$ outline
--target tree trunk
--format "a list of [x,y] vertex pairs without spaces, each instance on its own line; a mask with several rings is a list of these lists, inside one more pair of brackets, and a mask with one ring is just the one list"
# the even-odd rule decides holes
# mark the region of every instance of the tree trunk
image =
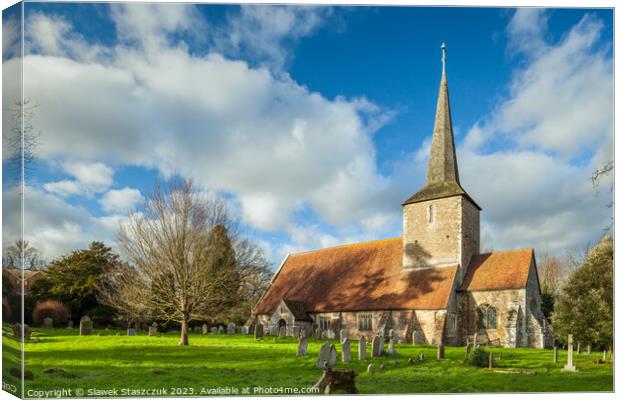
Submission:
[[189,331],[188,322],[188,318],[184,317],[181,324],[181,335],[179,345],[189,345],[188,336],[188,329]]

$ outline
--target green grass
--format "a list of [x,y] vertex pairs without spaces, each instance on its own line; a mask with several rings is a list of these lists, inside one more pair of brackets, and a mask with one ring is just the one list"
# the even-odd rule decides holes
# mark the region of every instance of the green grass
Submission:
[[[307,357],[295,357],[297,343],[291,338],[274,340],[271,336],[257,342],[252,336],[230,335],[190,335],[190,346],[177,346],[178,334],[171,333],[161,337],[148,337],[144,332],[132,338],[123,333],[95,331],[105,336],[78,336],[76,330],[54,329],[36,329],[32,338],[39,337],[39,343],[32,340],[25,344],[26,358],[26,370],[34,373],[34,379],[26,382],[26,396],[29,390],[45,390],[66,388],[131,389],[152,388],[193,388],[193,392],[175,394],[200,395],[201,388],[232,387],[242,390],[249,387],[252,395],[254,387],[282,387],[299,388],[312,386],[322,374],[314,365],[322,342],[310,340]],[[552,350],[524,349],[491,349],[494,354],[502,353],[502,360],[496,360],[496,369],[492,370],[463,365],[464,347],[446,347],[444,360],[436,361],[436,350],[429,346],[397,345],[397,355],[362,361],[357,361],[357,342],[352,342],[352,362],[344,364],[339,361],[336,367],[356,369],[358,375],[356,382],[360,393],[419,393],[498,392],[589,391],[613,391],[613,371],[610,363],[596,365],[596,360],[602,357],[602,353],[574,354],[578,373],[560,372],[566,361],[566,352],[561,350],[558,364],[552,363]],[[3,379],[7,379],[9,369],[19,361],[19,342],[3,334],[3,345],[5,356],[15,358],[3,364]],[[411,365],[407,363],[407,358],[417,356],[422,351],[425,361]],[[365,370],[370,362],[375,364],[376,372],[370,376]],[[385,363],[385,371],[378,368],[380,363]],[[53,372],[43,372],[54,367]]]

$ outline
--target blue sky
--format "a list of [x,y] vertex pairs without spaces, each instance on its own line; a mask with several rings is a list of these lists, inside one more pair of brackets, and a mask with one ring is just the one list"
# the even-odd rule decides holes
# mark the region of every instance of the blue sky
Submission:
[[[113,244],[113,235],[132,204],[151,191],[157,178],[177,173],[194,180],[202,188],[225,195],[247,234],[262,246],[274,265],[287,253],[351,242],[401,235],[400,202],[423,186],[441,68],[439,43],[448,45],[448,78],[462,185],[482,207],[482,250],[532,246],[540,252],[560,253],[569,249],[581,249],[597,239],[611,220],[608,185],[596,193],[587,177],[612,156],[612,12],[607,10],[387,7],[322,7],[68,4],[26,3],[26,55],[24,62],[26,96],[37,105],[34,123],[40,134],[39,158],[28,183],[26,235],[49,259],[99,238]],[[11,41],[3,40],[3,86],[10,89],[10,76],[18,64],[11,51]],[[3,37],[15,38],[15,14],[3,12]],[[4,242],[10,242],[15,232],[5,229]],[[11,204],[10,191],[5,191],[5,204]],[[12,91],[5,89],[5,105]]]

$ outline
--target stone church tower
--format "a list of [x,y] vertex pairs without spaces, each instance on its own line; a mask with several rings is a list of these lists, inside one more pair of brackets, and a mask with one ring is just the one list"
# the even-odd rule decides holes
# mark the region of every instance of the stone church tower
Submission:
[[464,276],[472,255],[479,254],[480,244],[480,233],[479,214],[481,209],[460,185],[453,133],[447,80],[445,70],[445,45],[442,45],[443,55],[443,70],[439,90],[428,170],[425,186],[403,203],[403,268],[418,268],[459,265],[460,269],[459,282]]

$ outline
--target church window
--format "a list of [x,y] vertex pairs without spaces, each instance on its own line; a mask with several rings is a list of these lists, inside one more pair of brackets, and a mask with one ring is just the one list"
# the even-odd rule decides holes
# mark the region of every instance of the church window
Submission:
[[457,319],[455,314],[449,314],[448,317],[448,328],[450,332],[456,332],[457,330]]
[[478,327],[482,329],[496,329],[497,325],[497,318],[496,314],[497,314],[495,307],[491,306],[487,304],[484,304],[479,307],[477,311],[478,315]]
[[358,314],[358,330],[363,331],[372,331],[372,314]]
[[325,317],[321,316],[319,319],[320,328],[322,331],[326,331],[330,329],[330,323],[331,319],[329,317]]
[[434,205],[429,205],[428,210],[428,221],[429,223],[433,223],[434,217]]

